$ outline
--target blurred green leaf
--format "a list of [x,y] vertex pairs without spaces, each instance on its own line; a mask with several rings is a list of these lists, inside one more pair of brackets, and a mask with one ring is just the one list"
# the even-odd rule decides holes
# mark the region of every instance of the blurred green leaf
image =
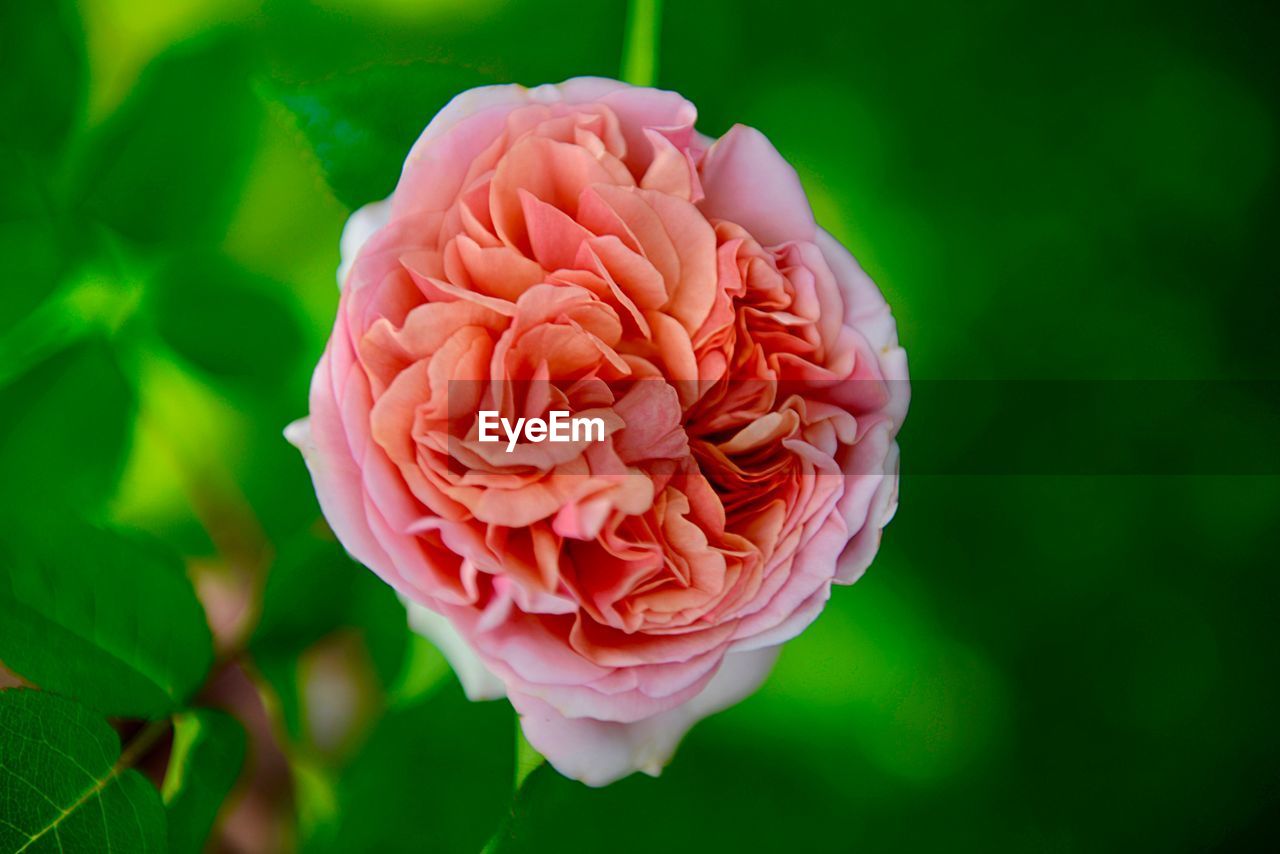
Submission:
[[406,656],[409,635],[404,609],[392,589],[374,574],[353,561],[335,541],[319,539],[305,531],[281,544],[276,562],[269,571],[263,594],[262,613],[250,647],[259,652],[278,650],[292,656],[338,628],[354,628],[362,634],[381,684],[390,685],[399,675]]
[[238,778],[246,751],[246,735],[240,724],[227,714],[209,709],[197,709],[175,715],[173,745],[162,791],[168,817],[168,839],[170,852],[199,852],[203,847],[223,802]]
[[256,134],[260,110],[247,83],[252,60],[248,49],[239,39],[219,32],[170,49],[149,66],[128,99],[99,132],[79,171],[84,209],[128,236],[144,243],[166,242],[181,244],[220,239],[235,205]]
[[392,685],[400,675],[407,659],[411,634],[408,628],[405,609],[392,588],[371,572],[361,567],[364,576],[357,582],[355,593],[351,602],[350,623],[361,635],[380,683],[384,688]]
[[78,116],[84,95],[86,75],[86,62],[79,21],[73,4],[64,0],[43,0],[39,2],[8,2],[0,5],[0,81],[0,116],[6,117],[0,125],[0,141],[45,157],[57,153]]
[[299,658],[323,639],[343,630],[354,630],[362,642],[378,686],[386,690],[401,676],[409,649],[410,636],[404,609],[392,589],[368,570],[353,561],[335,541],[318,538],[305,530],[281,543],[264,586],[261,615],[250,645],[259,671],[275,691],[287,732],[299,744],[306,740],[300,683]]
[[382,852],[474,852],[480,850],[500,820],[513,781],[512,714],[507,703],[469,703],[455,682],[451,682],[419,704],[390,711],[384,716],[360,752],[337,780],[335,824],[324,826],[301,847],[307,852],[377,851]]
[[5,665],[38,686],[63,693],[110,716],[156,718],[182,703],[202,682],[212,661],[212,644],[206,620],[180,559],[156,541],[81,524],[55,506],[42,504],[26,511],[16,508],[7,511],[8,524],[0,536],[0,644]]
[[72,701],[51,694],[29,690],[9,690],[0,693],[0,793],[0,850],[32,852],[93,851],[116,852],[163,851],[165,846],[165,817],[158,793],[142,775],[121,760],[118,736],[104,720]]
[[409,706],[424,698],[441,683],[452,676],[451,668],[437,647],[421,635],[411,632],[401,672],[389,689],[389,703],[398,706]]
[[473,70],[447,65],[418,63],[392,66],[377,66],[295,88],[269,87],[268,93],[291,111],[299,127],[315,151],[331,188],[342,203],[352,208],[386,197],[393,189],[410,148],[433,116],[459,92],[493,81]]
[[[10,284],[0,288],[0,334],[11,328],[53,292],[66,265],[66,253],[59,244],[58,229],[47,188],[29,156],[19,151],[0,146],[0,256],[6,260],[6,275]],[[0,86],[0,94],[9,90]],[[5,115],[17,115],[6,110]]]
[[186,253],[168,262],[151,283],[151,305],[158,331],[165,342],[184,359],[212,375],[249,381],[276,389],[297,362],[302,346],[302,333],[297,315],[277,297],[283,286],[256,276],[219,255],[206,252]]
[[278,649],[255,650],[253,658],[256,670],[269,687],[273,705],[273,713],[281,722],[288,740],[295,745],[304,744],[306,735],[303,719],[303,713],[299,674],[299,664],[297,656]]
[[8,416],[0,421],[0,470],[4,473],[5,487],[11,496],[24,495],[28,498],[51,493],[72,504],[95,507],[111,496],[123,466],[136,408],[136,395],[107,343],[94,336],[46,360],[7,386],[0,388],[0,410]]
[[278,648],[294,653],[310,645],[334,629],[349,624],[349,616],[356,589],[371,573],[350,559],[335,541],[317,538],[308,532],[302,532],[279,544],[275,561],[269,570],[263,593],[261,615],[250,646],[256,650]]

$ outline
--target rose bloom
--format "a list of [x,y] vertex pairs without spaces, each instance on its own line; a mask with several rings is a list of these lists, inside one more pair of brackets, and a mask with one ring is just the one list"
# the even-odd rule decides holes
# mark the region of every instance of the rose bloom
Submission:
[[[907,366],[886,301],[846,250],[817,226],[797,175],[760,132],[738,125],[714,142],[695,131],[695,107],[677,94],[588,77],[557,85],[483,87],[460,94],[432,120],[409,154],[393,196],[353,214],[343,236],[342,293],[335,326],[311,385],[310,416],[286,431],[305,455],[324,514],[348,552],[392,585],[407,603],[411,625],[441,646],[471,699],[509,697],[529,742],[563,774],[600,786],[637,770],[657,775],[691,725],[756,690],[783,644],[818,616],[834,583],[851,584],[866,570],[896,505],[898,456],[895,438],[908,404]],[[605,420],[605,441],[486,443],[478,441],[478,411],[544,419],[552,409]]]

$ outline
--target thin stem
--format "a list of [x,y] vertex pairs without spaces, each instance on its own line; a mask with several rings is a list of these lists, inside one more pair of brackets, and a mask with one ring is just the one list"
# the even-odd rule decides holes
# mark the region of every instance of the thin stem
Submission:
[[518,715],[515,730],[516,741],[514,790],[518,794],[526,778],[545,761],[544,757],[528,742],[524,735]]
[[657,83],[662,0],[629,0],[621,73],[621,80],[636,86],[653,86]]
[[501,849],[511,829],[512,822],[515,821],[516,804],[525,781],[546,759],[528,742],[524,735],[519,716],[514,716],[515,724],[514,732],[515,738],[515,765],[514,784],[510,809],[482,850],[480,854],[494,854]]
[[133,737],[124,748],[115,765],[114,773],[118,773],[135,766],[171,727],[172,719],[167,716],[161,719],[150,722]]

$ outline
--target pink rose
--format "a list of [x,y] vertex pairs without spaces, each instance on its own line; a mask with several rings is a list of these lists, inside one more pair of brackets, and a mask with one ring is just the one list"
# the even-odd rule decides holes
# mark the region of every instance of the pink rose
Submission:
[[[796,174],[761,133],[739,125],[714,142],[694,131],[696,108],[677,94],[580,77],[559,85],[486,87],[462,93],[435,117],[410,152],[395,194],[354,214],[343,237],[342,298],[333,332],[310,389],[310,417],[287,431],[306,457],[325,516],[348,551],[400,591],[415,629],[437,640],[472,698],[509,696],[530,743],[564,774],[601,786],[638,769],[656,775],[694,722],[751,694],[766,676],[780,647],[818,616],[834,583],[852,584],[869,565],[897,501],[897,433],[908,404],[907,365],[886,301],[845,249],[817,226]],[[601,419],[603,440],[485,442],[478,413],[543,419],[556,410]]]

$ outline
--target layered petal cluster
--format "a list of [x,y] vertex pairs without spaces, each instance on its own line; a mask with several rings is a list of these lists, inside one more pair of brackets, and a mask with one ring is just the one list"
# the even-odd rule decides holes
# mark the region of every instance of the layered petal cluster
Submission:
[[[695,107],[674,93],[581,77],[553,87],[485,87],[461,94],[434,119],[411,151],[393,196],[355,213],[343,237],[342,300],[332,335],[313,378],[309,418],[290,428],[289,437],[303,449],[325,516],[349,552],[395,587],[409,605],[412,625],[437,640],[473,698],[507,696],[520,714],[527,739],[562,772],[598,786],[638,769],[657,774],[693,722],[751,693],[768,672],[778,648],[817,617],[834,583],[851,583],[865,570],[897,502],[897,433],[908,405],[907,365],[886,301],[844,248],[818,228],[795,173],[760,132],[738,125],[714,142],[694,131]],[[482,442],[481,411],[516,421],[561,411],[602,421],[605,436],[571,441]]]

